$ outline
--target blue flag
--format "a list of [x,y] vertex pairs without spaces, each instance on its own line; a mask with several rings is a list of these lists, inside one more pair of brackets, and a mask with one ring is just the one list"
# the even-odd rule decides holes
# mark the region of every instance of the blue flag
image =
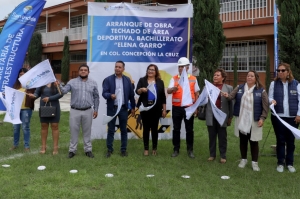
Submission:
[[[12,87],[16,80],[17,80],[18,72],[22,67],[29,43],[41,13],[46,2],[45,0],[29,0],[21,3],[13,10],[9,16],[3,29],[0,36],[0,92],[4,91],[5,86]],[[4,105],[0,101],[0,110],[5,110]]]

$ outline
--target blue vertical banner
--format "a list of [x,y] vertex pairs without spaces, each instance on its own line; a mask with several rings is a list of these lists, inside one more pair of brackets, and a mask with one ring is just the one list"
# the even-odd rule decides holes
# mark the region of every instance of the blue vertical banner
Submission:
[[277,15],[278,17],[277,10],[277,5],[275,1],[275,0],[274,1],[274,73],[276,77],[276,72],[278,65],[278,26]]
[[[4,91],[5,86],[12,87],[16,80],[18,75],[18,72],[23,65],[29,43],[41,13],[46,2],[45,0],[29,0],[23,2],[16,7],[10,14],[1,33],[0,38],[0,92]],[[5,110],[4,105],[0,101],[0,110]]]

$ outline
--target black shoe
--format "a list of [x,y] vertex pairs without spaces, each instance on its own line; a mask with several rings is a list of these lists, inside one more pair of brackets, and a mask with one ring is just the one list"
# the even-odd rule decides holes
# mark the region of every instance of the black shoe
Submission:
[[194,153],[193,155],[193,151],[189,151],[187,152],[189,157],[191,158],[195,158]]
[[107,158],[111,157],[112,152],[110,151],[108,151],[106,155],[106,159]]
[[174,151],[174,153],[170,156],[173,157],[177,157],[179,155],[179,151]]
[[84,153],[87,155],[85,156],[88,156],[90,158],[94,158],[94,156],[90,150],[89,152]]
[[128,156],[128,153],[126,151],[122,151],[121,154],[122,157],[124,157]]
[[75,154],[74,152],[69,152],[68,158],[72,158],[76,155]]

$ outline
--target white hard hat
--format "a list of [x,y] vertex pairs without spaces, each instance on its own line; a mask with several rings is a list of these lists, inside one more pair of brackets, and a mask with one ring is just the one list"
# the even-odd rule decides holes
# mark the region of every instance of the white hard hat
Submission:
[[181,57],[178,61],[178,66],[182,66],[189,65],[190,64],[189,59],[188,59],[185,57]]

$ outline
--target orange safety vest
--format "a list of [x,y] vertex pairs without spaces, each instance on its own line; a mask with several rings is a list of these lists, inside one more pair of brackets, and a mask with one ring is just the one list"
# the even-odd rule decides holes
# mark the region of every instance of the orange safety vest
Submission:
[[[180,108],[181,104],[183,91],[181,86],[178,84],[179,82],[180,77],[181,76],[177,75],[173,77],[174,81],[174,86],[179,88],[178,89],[175,93],[172,94],[172,105],[175,106],[179,106]],[[188,75],[189,82],[190,88],[191,97],[193,102],[195,102],[195,90],[194,90],[196,82],[196,77],[191,75]]]

